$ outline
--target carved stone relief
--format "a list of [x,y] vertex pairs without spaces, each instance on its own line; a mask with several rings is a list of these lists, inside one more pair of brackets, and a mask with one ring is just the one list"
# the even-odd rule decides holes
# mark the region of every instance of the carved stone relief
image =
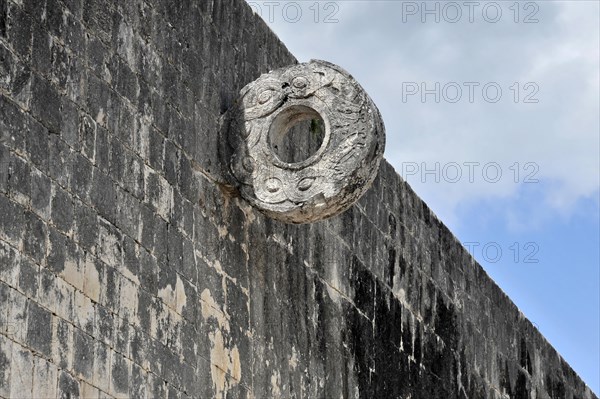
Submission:
[[[336,65],[323,61],[313,60],[309,62],[279,69],[263,75],[243,88],[237,102],[226,114],[227,134],[232,153],[230,170],[242,196],[254,206],[271,217],[289,223],[305,223],[317,221],[337,214],[345,210],[358,200],[370,186],[376,176],[385,145],[384,126],[379,112],[373,102],[351,75]],[[275,147],[283,141],[290,128],[305,120],[322,121],[323,127],[322,143],[315,153],[298,162],[286,162],[278,156]]]

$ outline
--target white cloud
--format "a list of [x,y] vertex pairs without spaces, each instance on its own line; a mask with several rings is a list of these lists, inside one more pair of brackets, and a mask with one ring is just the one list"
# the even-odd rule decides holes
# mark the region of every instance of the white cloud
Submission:
[[[478,161],[483,165],[494,161],[502,166],[503,180],[491,185],[480,176],[472,184],[465,179],[455,184],[422,183],[413,177],[408,181],[441,218],[450,224],[457,219],[459,206],[496,200],[503,204],[518,200],[525,190],[534,191],[538,198],[535,204],[539,220],[548,220],[555,214],[570,215],[582,201],[598,196],[599,164],[599,42],[598,2],[538,2],[537,24],[514,23],[510,3],[503,3],[503,18],[496,24],[488,23],[476,11],[474,23],[469,23],[465,15],[459,23],[421,23],[419,16],[409,16],[406,23],[402,23],[402,2],[338,2],[337,24],[314,23],[311,2],[296,2],[303,7],[303,18],[295,24],[288,23],[276,12],[271,27],[301,61],[316,58],[329,60],[347,69],[367,90],[382,112],[387,129],[386,159],[401,173],[403,162],[425,162],[429,168],[438,163]],[[404,82],[426,82],[429,88],[439,81],[441,86],[449,82],[497,83],[503,90],[502,100],[495,104],[486,102],[479,91],[474,104],[468,103],[466,87],[460,103],[434,102],[431,95],[424,104],[415,95],[406,103],[400,102]],[[514,171],[508,168],[518,161],[521,168],[529,161],[540,167],[536,177],[542,182],[536,189],[513,182]],[[538,87],[537,104],[524,104],[522,99]],[[512,84],[519,82],[520,103],[514,103]],[[514,225],[515,217],[507,210],[505,219],[508,226]],[[531,170],[521,169],[520,180]],[[521,10],[520,19],[533,10]],[[525,86],[529,81],[536,85]]]

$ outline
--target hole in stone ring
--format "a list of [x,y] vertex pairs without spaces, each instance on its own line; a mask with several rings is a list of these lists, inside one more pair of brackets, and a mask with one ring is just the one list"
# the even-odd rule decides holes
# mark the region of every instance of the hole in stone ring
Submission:
[[296,163],[301,162],[309,158],[319,150],[323,143],[325,135],[325,122],[317,111],[309,107],[301,105],[293,105],[283,110],[277,115],[273,121],[269,131],[269,144],[272,151],[279,160],[288,163]]

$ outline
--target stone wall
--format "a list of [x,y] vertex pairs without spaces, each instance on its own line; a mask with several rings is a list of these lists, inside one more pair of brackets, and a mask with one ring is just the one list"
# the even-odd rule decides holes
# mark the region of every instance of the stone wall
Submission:
[[593,394],[394,170],[385,161],[373,186],[358,204],[338,217],[309,225],[286,225],[266,218],[216,183],[219,118],[243,86],[268,71],[297,61],[242,0],[0,0],[0,398],[61,397],[158,397],[181,398],[238,397],[515,398],[597,398]]

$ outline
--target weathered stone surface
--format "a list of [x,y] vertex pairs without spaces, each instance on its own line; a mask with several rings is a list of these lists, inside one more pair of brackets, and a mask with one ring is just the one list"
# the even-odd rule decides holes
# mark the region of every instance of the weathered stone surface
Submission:
[[[336,215],[354,204],[367,191],[375,177],[385,148],[385,132],[379,111],[360,85],[343,69],[328,62],[314,60],[310,62],[279,69],[263,75],[243,88],[240,93],[240,97],[223,118],[223,128],[233,151],[231,169],[242,196],[257,208],[273,218],[292,223],[312,222]],[[296,160],[296,154],[284,158],[281,150],[291,132],[301,121],[311,121],[311,131],[302,132],[312,141],[321,141],[320,145],[309,145],[306,149],[314,152]]]
[[[0,397],[37,397],[322,398],[336,397],[463,398],[597,398],[475,262],[457,240],[384,160],[369,190],[345,212],[314,224],[293,225],[269,218],[226,189],[218,131],[220,119],[246,85],[268,72],[297,62],[244,1],[90,0],[0,0],[0,89]],[[285,145],[277,155],[287,160],[319,146],[306,140],[299,148]]]

